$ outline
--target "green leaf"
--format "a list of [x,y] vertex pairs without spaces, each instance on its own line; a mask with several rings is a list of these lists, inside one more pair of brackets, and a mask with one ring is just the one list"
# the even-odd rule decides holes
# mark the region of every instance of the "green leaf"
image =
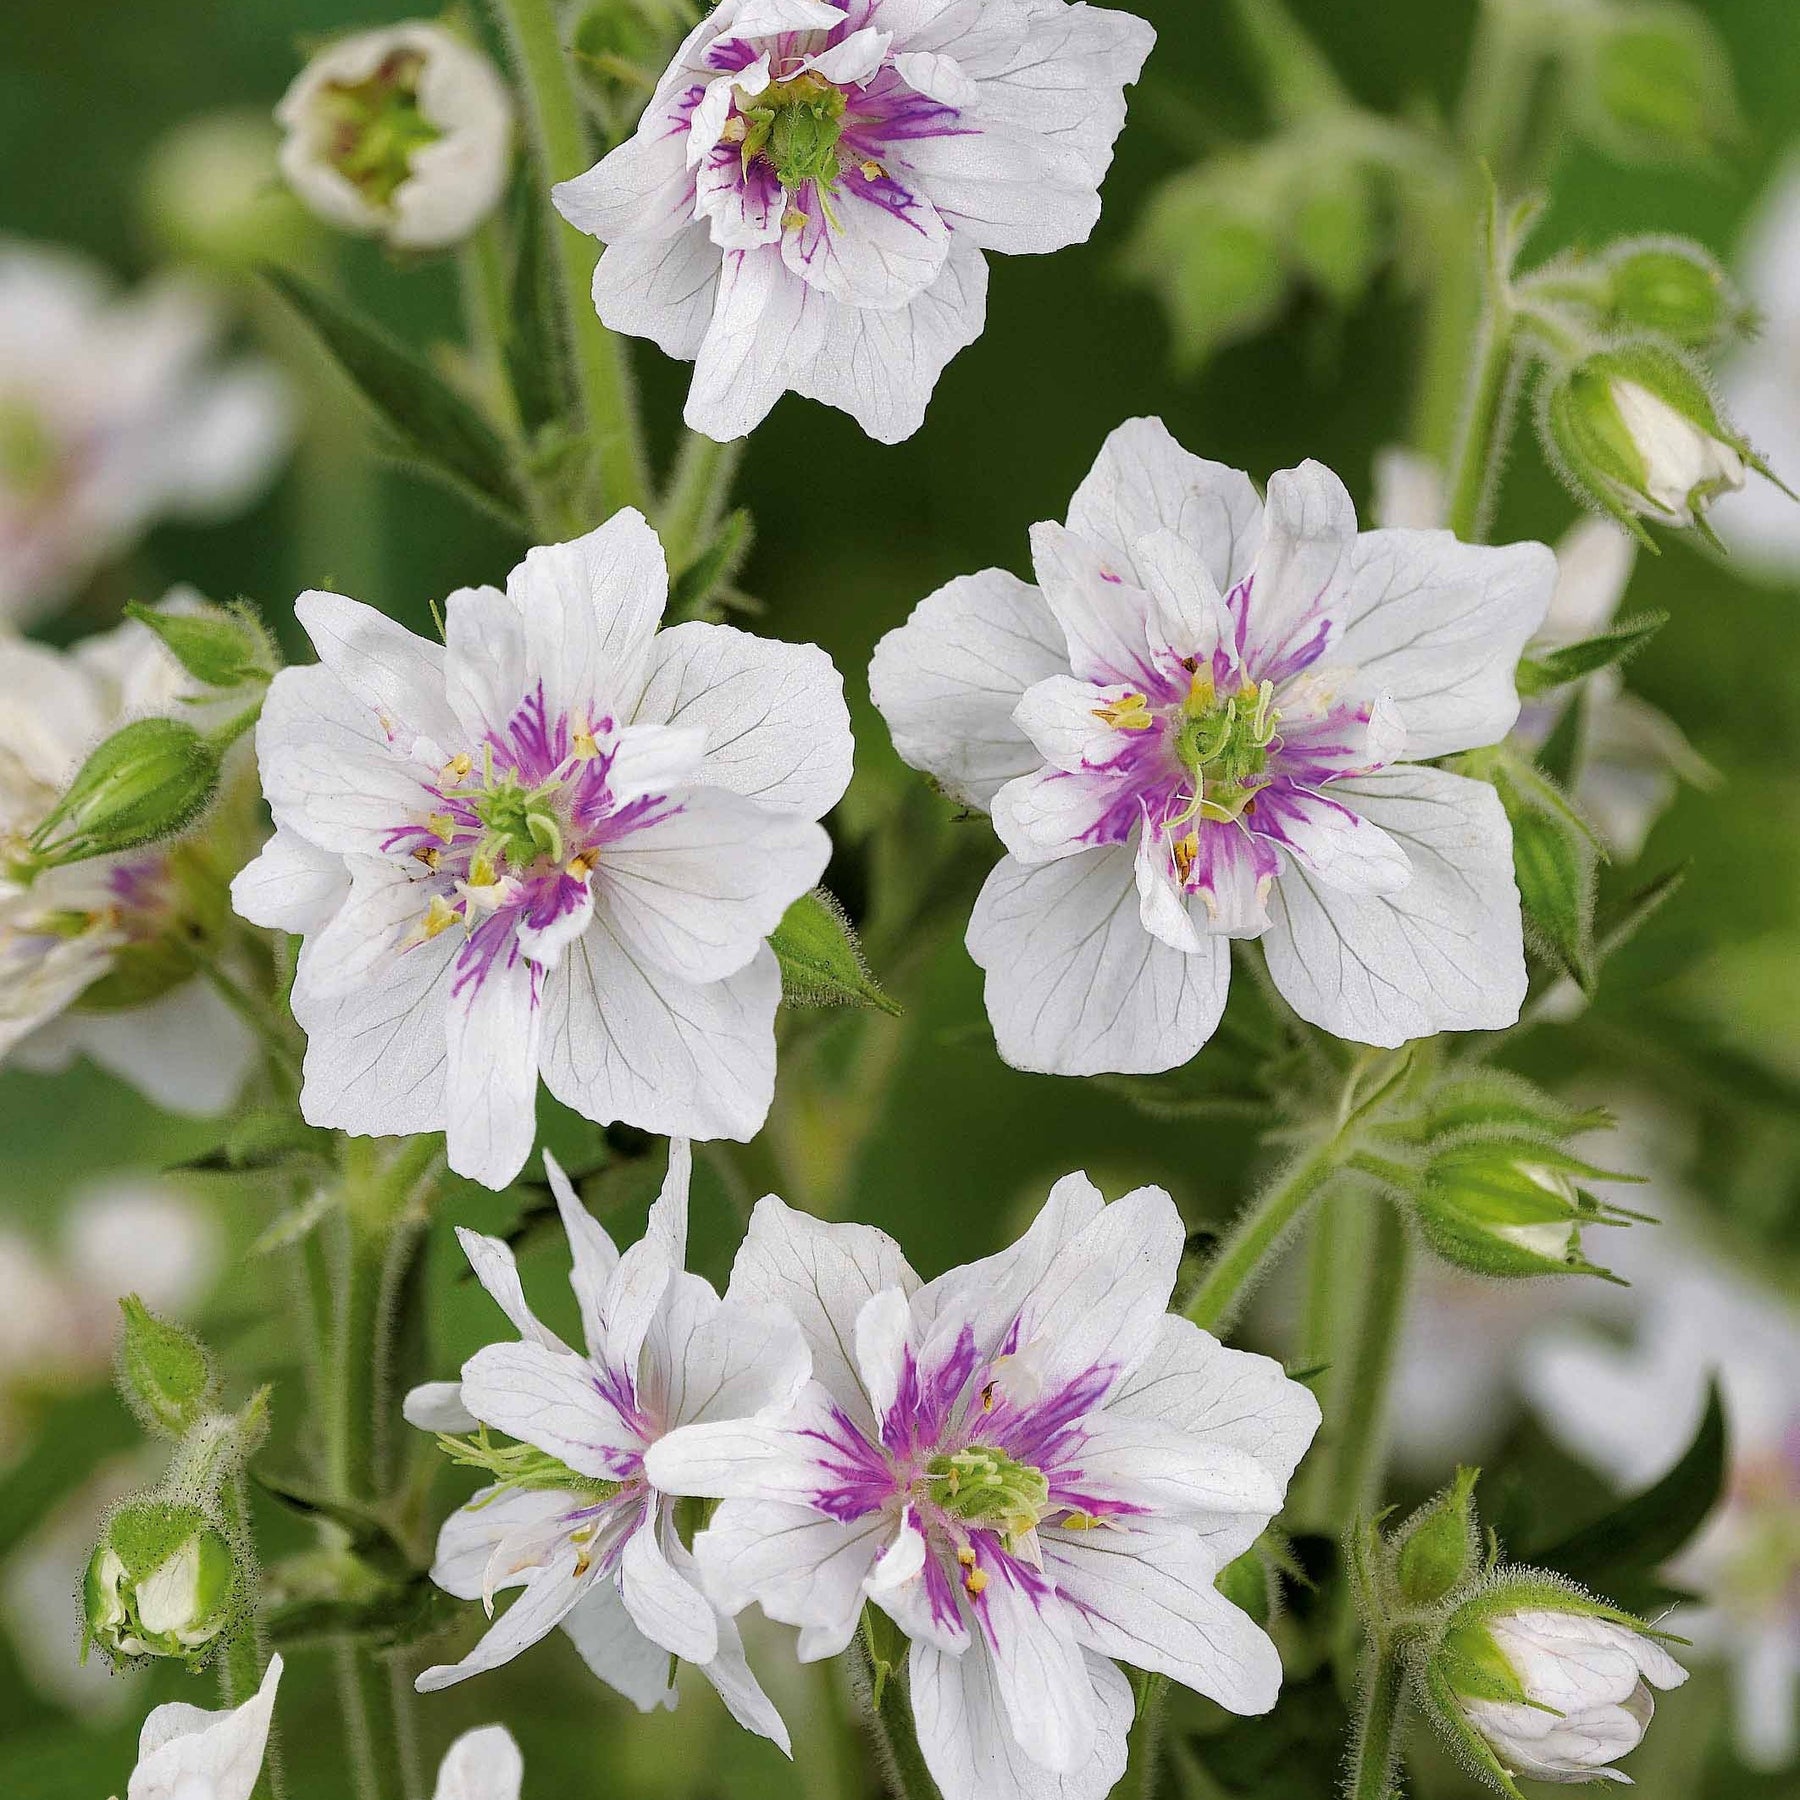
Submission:
[[415,1573],[413,1563],[387,1521],[375,1509],[321,1494],[306,1484],[256,1470],[251,1473],[256,1485],[289,1510],[314,1523],[331,1523],[345,1534],[350,1551],[375,1569],[406,1576]]
[[265,278],[313,331],[390,432],[400,456],[445,481],[521,531],[527,507],[502,438],[479,410],[415,355],[329,293],[289,270],[265,269]]
[[1689,1543],[1723,1494],[1728,1465],[1728,1437],[1721,1393],[1715,1379],[1695,1438],[1669,1473],[1651,1487],[1557,1543],[1530,1555],[1531,1565],[1570,1577],[1628,1610],[1648,1617],[1678,1597],[1658,1580],[1657,1571]]
[[702,617],[719,589],[734,580],[747,558],[754,540],[754,520],[748,509],[735,509],[721,523],[713,539],[676,578],[671,589],[670,611],[672,619],[685,620]]
[[1597,960],[1603,962],[1627,944],[1674,896],[1685,883],[1689,865],[1683,863],[1653,879],[1624,899],[1601,908],[1596,918]]
[[1616,623],[1605,632],[1588,639],[1520,661],[1517,677],[1518,692],[1526,696],[1541,694],[1622,662],[1644,647],[1668,620],[1668,614],[1656,611]]
[[877,1710],[881,1706],[888,1683],[903,1673],[907,1665],[908,1639],[886,1612],[869,1602],[864,1608],[861,1625],[863,1643],[870,1665],[872,1688],[872,1704]]
[[855,933],[840,904],[821,887],[793,903],[769,941],[780,963],[784,1002],[791,1006],[850,1006],[876,1009],[898,1017],[901,1010],[872,978]]
[[546,230],[553,220],[541,203],[534,164],[528,159],[522,167],[514,218],[510,305],[504,349],[508,373],[527,435],[570,412],[570,383],[567,352],[559,326],[554,264]]
[[1564,791],[1572,791],[1577,783],[1583,756],[1590,736],[1591,692],[1585,688],[1578,688],[1561,708],[1553,727],[1538,749],[1534,759],[1536,766]]

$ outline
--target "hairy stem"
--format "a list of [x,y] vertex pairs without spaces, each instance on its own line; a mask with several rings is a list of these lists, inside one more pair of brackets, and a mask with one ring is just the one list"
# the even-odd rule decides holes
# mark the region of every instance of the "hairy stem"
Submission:
[[1389,1800],[1394,1793],[1393,1778],[1398,1749],[1397,1731],[1404,1692],[1403,1675],[1397,1658],[1386,1645],[1372,1645],[1359,1699],[1360,1711],[1352,1748],[1350,1774],[1345,1791],[1347,1800]]
[[865,1669],[859,1685],[864,1687],[870,1726],[879,1750],[884,1776],[894,1800],[940,1800],[938,1789],[926,1765],[918,1740],[906,1685],[897,1678],[887,1681],[878,1706],[874,1704]]
[[744,445],[744,440],[722,445],[700,433],[689,431],[684,439],[657,522],[674,573],[686,567],[706,546],[722,517]]
[[509,305],[508,282],[496,220],[490,219],[459,249],[457,262],[463,313],[469,348],[477,365],[483,389],[494,406],[507,438],[517,441],[520,431],[518,408],[507,367],[505,349]]
[[[219,1662],[221,1693],[226,1707],[241,1707],[259,1691],[267,1664],[267,1654],[256,1592],[252,1592]],[[227,1538],[246,1555],[252,1551],[246,1476],[240,1467],[222,1487],[217,1503]],[[285,1790],[278,1743],[271,1737],[255,1786],[250,1800],[282,1800]]]
[[1155,1800],[1163,1750],[1162,1716],[1169,1683],[1165,1675],[1153,1673],[1147,1675],[1128,1740],[1127,1772],[1121,1790],[1128,1800]]
[[1482,542],[1490,526],[1514,415],[1519,383],[1514,312],[1502,286],[1491,280],[1489,297],[1480,327],[1476,356],[1450,468],[1447,525],[1464,542]]
[[[568,336],[584,420],[595,451],[604,510],[646,505],[649,495],[648,467],[626,346],[599,321],[590,295],[596,253],[594,243],[557,215],[551,222]],[[533,148],[546,186],[584,173],[591,158],[571,63],[560,40],[555,0],[491,0],[511,50],[522,89]]]

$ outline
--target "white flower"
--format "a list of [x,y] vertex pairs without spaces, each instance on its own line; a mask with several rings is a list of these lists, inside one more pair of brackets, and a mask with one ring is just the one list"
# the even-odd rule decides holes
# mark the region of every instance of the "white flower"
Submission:
[[[1574,799],[1615,856],[1628,863],[1640,855],[1654,824],[1675,798],[1680,781],[1709,786],[1717,777],[1666,713],[1625,690],[1623,676],[1615,664],[1586,679],[1586,711],[1573,788]],[[1634,540],[1608,519],[1579,519],[1556,545],[1558,576],[1546,618],[1527,652],[1551,651],[1596,636],[1612,626],[1629,582],[1638,550]],[[1389,449],[1376,457],[1376,518],[1385,526],[1430,526],[1442,522],[1442,478],[1433,462],[1406,451]],[[1550,737],[1576,692],[1571,688],[1536,698],[1523,707],[1513,735],[1533,752]]]
[[148,526],[164,516],[219,518],[245,504],[264,485],[290,438],[291,408],[284,385],[269,365],[247,359],[221,368],[211,363],[223,328],[216,310],[197,288],[173,279],[157,281],[127,298],[115,298],[96,269],[67,253],[0,239],[0,628],[19,624],[63,602],[102,563],[128,549]]
[[986,883],[967,932],[1002,1056],[1016,1066],[1066,1074],[1161,1071],[1188,1061],[1213,1032],[1225,1004],[1231,937],[1261,937],[1273,980],[1301,1016],[1343,1037],[1387,1046],[1445,1030],[1499,1028],[1516,1019],[1526,982],[1509,825],[1493,789],[1424,762],[1498,740],[1518,715],[1513,671],[1549,600],[1556,564],[1542,545],[1463,546],[1445,531],[1358,531],[1350,498],[1336,477],[1314,462],[1272,477],[1266,509],[1245,475],[1186,454],[1157,420],[1137,420],[1112,435],[1062,526],[1041,523],[1032,534],[1040,588],[996,570],[951,582],[876,648],[870,688],[904,758],[992,817],[1009,854]]
[[[156,847],[47,870],[28,885],[7,874],[7,845],[29,838],[94,745],[131,719],[151,715],[196,717],[186,698],[199,692],[148,627],[134,620],[62,653],[18,639],[0,638],[0,1059],[54,1071],[83,1053],[167,1109],[198,1115],[220,1114],[232,1104],[254,1059],[255,1044],[246,1026],[195,969],[189,929],[225,898],[213,851],[203,840]],[[179,607],[192,602],[178,591],[167,603]]]
[[322,218],[348,232],[381,237],[396,250],[427,251],[453,246],[471,234],[499,203],[510,169],[513,138],[512,106],[506,87],[488,58],[441,25],[411,21],[339,38],[310,61],[286,92],[274,115],[285,130],[279,164],[293,190]]
[[552,192],[564,217],[608,246],[594,277],[595,306],[611,329],[654,339],[668,355],[696,362],[686,416],[691,427],[723,441],[748,434],[788,389],[850,412],[871,436],[892,443],[916,432],[941,369],[984,329],[987,285],[986,253],[1047,253],[1087,239],[1099,215],[1099,189],[1125,116],[1124,93],[1155,43],[1152,28],[1129,14],[1047,0],[724,0],[685,41],[648,104],[637,134],[589,172]]
[[1720,493],[1742,489],[1748,471],[1741,452],[1640,383],[1618,378],[1610,383],[1610,399],[1641,463],[1641,475],[1633,491],[1640,510],[1678,526],[1692,524]]
[[852,746],[839,676],[823,652],[697,621],[657,632],[668,589],[662,548],[641,514],[626,511],[578,542],[532,550],[501,590],[461,589],[446,602],[448,648],[418,639],[367,607],[332,594],[303,594],[296,607],[323,663],[276,676],[257,731],[262,778],[278,831],[232,888],[238,912],[260,924],[306,934],[292,1006],[309,1039],[301,1106],[310,1122],[366,1136],[447,1131],[452,1168],[497,1187],[513,1179],[531,1151],[539,1070],[558,1099],[602,1123],[621,1119],[655,1133],[749,1139],[772,1099],[779,970],[765,941],[789,905],[820,879],[831,848],[818,820],[848,784]]
[[[1729,414],[1764,453],[1776,475],[1792,484],[1800,474],[1800,155],[1791,155],[1776,175],[1751,224],[1740,261],[1745,295],[1761,317],[1757,336],[1734,353],[1722,371],[1722,389]],[[1800,506],[1772,483],[1754,483],[1737,493],[1720,496],[1710,519],[1735,558],[1762,575],[1791,581],[1800,564]]]
[[799,1626],[801,1659],[829,1658],[850,1643],[866,1599],[886,1611],[912,1639],[908,1677],[920,1744],[944,1800],[1098,1800],[1123,1773],[1133,1694],[1113,1658],[1168,1675],[1240,1713],[1272,1706],[1282,1674],[1274,1644],[1214,1587],[1219,1570],[1250,1547],[1274,1513],[1320,1418],[1316,1402],[1272,1361],[1231,1350],[1167,1309],[1185,1233],[1168,1195],[1146,1187],[1108,1206],[1083,1174],[1060,1180],[1030,1231],[1009,1249],[922,1286],[891,1239],[867,1225],[823,1224],[768,1197],[758,1205],[734,1270],[727,1303],[782,1306],[796,1315],[812,1353],[813,1378],[787,1415],[689,1426],[650,1447],[648,1475],[668,1490],[725,1497],[694,1547],[711,1593],[732,1611],[757,1601],[768,1616]]
[[[146,1720],[140,1738],[139,1758],[127,1791],[127,1800],[248,1800],[262,1767],[283,1660],[273,1655],[258,1694],[236,1710],[214,1713],[180,1702],[157,1707]],[[432,1800],[520,1800],[523,1761],[509,1732],[497,1725],[466,1732],[452,1743],[440,1766]]]
[[1503,1700],[1459,1694],[1456,1702],[1510,1774],[1549,1782],[1630,1781],[1608,1765],[1637,1746],[1655,1710],[1652,1690],[1681,1686],[1687,1674],[1659,1644],[1626,1623],[1578,1610],[1530,1604],[1488,1614],[1475,1628],[1517,1681],[1522,1698]]
[[[786,1727],[748,1668],[735,1624],[708,1601],[675,1527],[675,1504],[646,1473],[646,1455],[665,1432],[704,1422],[738,1419],[786,1407],[808,1377],[810,1361],[796,1325],[774,1309],[721,1300],[705,1280],[685,1272],[690,1151],[678,1138],[671,1142],[669,1174],[640,1242],[621,1256],[550,1156],[544,1159],[570,1244],[586,1349],[576,1353],[537,1321],[525,1301],[511,1254],[504,1243],[463,1230],[458,1235],[478,1276],[520,1334],[520,1343],[489,1346],[464,1365],[460,1381],[414,1390],[405,1409],[412,1423],[441,1431],[483,1432],[465,1458],[500,1475],[443,1525],[432,1574],[441,1588],[492,1608],[496,1591],[519,1586],[519,1598],[460,1663],[426,1670],[417,1685],[427,1692],[502,1665],[561,1625],[594,1673],[645,1711],[675,1704],[671,1658],[698,1665],[740,1723],[789,1749]],[[486,1427],[520,1441],[494,1451]]]
[[1723,1505],[1668,1571],[1675,1584],[1701,1595],[1703,1606],[1679,1610],[1670,1626],[1734,1665],[1737,1739],[1745,1760],[1762,1767],[1783,1767],[1800,1748],[1800,1398],[1793,1373],[1800,1367],[1800,1313],[1790,1300],[1722,1263],[1677,1215],[1631,1249],[1635,1331],[1603,1335],[1589,1325],[1566,1323],[1545,1329],[1525,1346],[1521,1380],[1532,1403],[1559,1442],[1633,1492],[1660,1478],[1686,1449],[1698,1425],[1711,1379],[1721,1381],[1730,1433],[1732,1462]]

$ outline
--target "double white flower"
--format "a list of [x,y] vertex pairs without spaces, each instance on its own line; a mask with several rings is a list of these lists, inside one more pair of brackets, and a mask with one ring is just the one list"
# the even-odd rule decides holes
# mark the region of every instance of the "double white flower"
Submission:
[[675,1704],[671,1658],[700,1666],[739,1723],[789,1749],[787,1729],[747,1666],[736,1626],[707,1599],[675,1527],[675,1503],[646,1471],[652,1449],[666,1432],[786,1407],[809,1376],[809,1358],[797,1325],[776,1310],[722,1300],[704,1279],[685,1272],[690,1151],[685,1141],[672,1141],[668,1176],[641,1241],[621,1256],[551,1157],[544,1159],[569,1241],[586,1351],[573,1351],[531,1313],[506,1244],[465,1230],[458,1235],[480,1280],[521,1335],[519,1343],[488,1346],[464,1365],[460,1382],[415,1390],[405,1409],[411,1422],[444,1432],[494,1429],[531,1448],[495,1459],[511,1471],[445,1522],[432,1575],[450,1593],[492,1606],[496,1591],[519,1586],[520,1596],[460,1664],[426,1670],[419,1688],[435,1690],[507,1662],[560,1625],[594,1673],[646,1711]]
[[945,1800],[1098,1800],[1122,1775],[1133,1694],[1113,1658],[1166,1674],[1240,1713],[1272,1706],[1282,1674],[1274,1644],[1214,1587],[1219,1570],[1250,1547],[1275,1511],[1320,1418],[1316,1401],[1269,1360],[1231,1350],[1167,1309],[1185,1235],[1174,1205],[1161,1189],[1142,1188],[1109,1206],[1079,1173],[1059,1181],[1033,1227],[1011,1249],[922,1285],[891,1238],[869,1226],[821,1223],[768,1197],[757,1208],[734,1269],[726,1305],[783,1308],[799,1320],[814,1375],[788,1412],[695,1423],[660,1436],[644,1457],[648,1478],[664,1491],[725,1497],[694,1547],[710,1593],[732,1611],[756,1600],[769,1616],[799,1626],[802,1659],[828,1658],[848,1645],[870,1600],[910,1636],[910,1693],[921,1749]]
[[1136,80],[1156,34],[1137,17],[1061,0],[723,0],[684,42],[653,94],[636,135],[586,174],[553,190],[564,217],[608,246],[596,272],[593,298],[604,323],[697,364],[686,416],[691,427],[723,441],[747,435],[787,389],[850,412],[872,437],[895,442],[916,432],[941,369],[984,329],[987,289],[986,252],[1047,253],[1087,239],[1099,215],[1099,189],[1125,116],[1124,87]]
[[1243,473],[1186,454],[1157,420],[1134,421],[1114,434],[1072,503],[1068,524],[1033,529],[1038,588],[996,569],[950,583],[877,647],[869,682],[901,756],[992,817],[1008,852],[980,895],[967,933],[1002,1056],[1018,1067],[1068,1074],[1161,1071],[1187,1062],[1212,1033],[1226,1003],[1230,937],[1260,937],[1274,981],[1300,1016],[1346,1039],[1389,1046],[1441,1031],[1503,1027],[1516,1019],[1527,982],[1508,822],[1492,787],[1427,765],[1428,760],[1497,742],[1518,717],[1514,669],[1549,604],[1556,560],[1544,546],[1468,547],[1445,531],[1358,531],[1350,497],[1336,477],[1315,462],[1271,477],[1266,506]]
[[765,941],[789,905],[820,879],[831,847],[818,821],[848,784],[852,747],[839,676],[823,652],[696,621],[658,632],[668,589],[662,547],[641,515],[629,510],[577,542],[533,550],[500,589],[461,589],[446,602],[447,647],[419,639],[355,600],[308,592],[295,607],[323,662],[275,677],[258,727],[258,755],[277,834],[232,887],[238,912],[260,924],[306,934],[292,1006],[309,1039],[301,1104],[310,1122],[364,1135],[447,1131],[452,1168],[497,1187],[513,1179],[531,1151],[539,1070],[556,1097],[588,1117],[664,1134],[749,1139],[772,1099],[780,971]]
[[290,438],[291,408],[285,387],[271,366],[248,360],[221,367],[215,361],[224,321],[199,289],[175,280],[160,281],[124,298],[115,297],[98,271],[69,253],[0,239],[0,629],[23,622],[63,602],[105,561],[129,548],[143,530],[163,516],[218,518],[250,500],[267,480]]

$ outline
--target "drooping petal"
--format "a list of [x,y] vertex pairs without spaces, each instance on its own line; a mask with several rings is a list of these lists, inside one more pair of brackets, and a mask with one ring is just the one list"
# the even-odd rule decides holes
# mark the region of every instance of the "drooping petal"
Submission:
[[444,1103],[449,1167],[496,1190],[509,1184],[525,1165],[535,1141],[542,973],[526,956],[506,920],[496,917],[468,937],[451,980]]
[[1070,1605],[1078,1639],[1099,1654],[1172,1677],[1237,1714],[1265,1713],[1275,1703],[1282,1677],[1281,1657],[1267,1634],[1221,1595],[1214,1584],[1220,1566],[1212,1548],[1191,1533],[1125,1523],[1115,1528],[1072,1532],[1045,1530],[1041,1535],[1046,1572]]
[[811,644],[790,644],[758,637],[727,625],[692,620],[658,634],[652,647],[647,685],[633,713],[636,719],[705,730],[705,751],[697,778],[769,806],[810,819],[819,818],[840,800],[851,776],[853,746],[841,675],[824,651]]
[[680,1660],[702,1664],[710,1661],[718,1649],[718,1631],[714,1610],[700,1590],[672,1566],[661,1545],[661,1524],[654,1510],[626,1542],[620,1566],[620,1592],[627,1612],[646,1637]]
[[642,1713],[675,1708],[679,1694],[670,1679],[670,1653],[644,1635],[627,1612],[615,1581],[597,1580],[564,1619],[561,1626],[592,1673],[631,1702]]
[[[748,1730],[773,1742],[785,1755],[792,1756],[792,1742],[783,1718],[750,1669],[736,1621],[721,1615],[717,1619],[718,1646],[713,1658],[700,1669],[736,1722]],[[672,1556],[681,1548],[678,1544],[671,1549]]]
[[1406,730],[1406,755],[1422,760],[1495,743],[1507,733],[1517,716],[1516,668],[1523,648],[1543,622],[1556,579],[1556,559],[1544,545],[1473,546],[1459,543],[1450,532],[1392,530],[1363,533],[1346,559],[1338,658],[1390,695]]
[[874,1295],[893,1288],[909,1295],[920,1285],[897,1244],[885,1233],[869,1225],[823,1222],[769,1195],[758,1202],[734,1264],[727,1298],[746,1307],[785,1309],[798,1323],[811,1355],[813,1376],[840,1407],[870,1431],[877,1423],[852,1358],[858,1314]]
[[409,1391],[403,1400],[402,1415],[406,1422],[416,1428],[434,1433],[462,1434],[475,1431],[479,1423],[462,1403],[460,1381],[422,1383]]
[[571,1285],[581,1312],[585,1339],[590,1356],[598,1354],[606,1336],[602,1302],[621,1258],[612,1238],[582,1203],[570,1179],[549,1150],[544,1151],[545,1170],[571,1250]]
[[537,1319],[525,1298],[512,1249],[504,1240],[480,1234],[466,1227],[456,1227],[457,1238],[479,1282],[523,1339],[559,1353],[566,1353],[567,1345]]
[[272,1656],[257,1693],[237,1709],[214,1713],[180,1702],[157,1706],[146,1719],[139,1736],[139,1761],[129,1780],[126,1800],[180,1800],[197,1791],[214,1800],[249,1800],[262,1766],[284,1662],[279,1654]]
[[877,646],[869,671],[870,695],[886,721],[902,759],[933,776],[953,797],[985,810],[1004,783],[1035,770],[1042,759],[1013,715],[1023,695],[1037,683],[1068,672],[1067,655],[1061,632],[1040,591],[997,569],[957,579],[921,602],[905,624],[886,635]]
[[772,1097],[775,1066],[773,1019],[780,996],[780,974],[772,952],[760,949],[745,968],[724,980],[698,986],[667,974],[628,948],[600,916],[570,950],[545,985],[542,1074],[554,1096],[600,1124],[621,1120],[661,1134],[746,1140],[760,1129]]
[[565,1516],[573,1504],[570,1494],[549,1491],[490,1488],[479,1490],[466,1505],[449,1515],[440,1529],[431,1570],[432,1582],[455,1598],[470,1601],[483,1599],[492,1583],[497,1590],[525,1585],[533,1573],[529,1568],[501,1571],[496,1581],[490,1568],[496,1546],[509,1537],[532,1532]]
[[1141,923],[1131,850],[1111,847],[1031,868],[1006,858],[993,870],[977,901],[966,936],[970,955],[987,971],[986,1004],[1001,1056],[1015,1067],[1060,1074],[1157,1072],[1185,1064],[1211,1035],[1223,1010],[1229,971],[1227,947],[1216,938],[1199,955],[1186,955],[1148,934]]
[[1107,440],[1094,467],[1074,496],[1067,519],[1069,530],[1107,550],[1127,578],[1148,587],[1154,574],[1138,560],[1138,544],[1162,531],[1170,533],[1201,556],[1218,592],[1227,594],[1251,569],[1262,538],[1263,505],[1246,474],[1194,456],[1181,447],[1159,419],[1139,418],[1117,428]]
[[1271,902],[1272,927],[1263,942],[1271,972],[1284,996],[1305,1019],[1350,1040],[1391,1046],[1446,1030],[1498,1029],[1516,1020],[1526,985],[1520,909],[1512,868],[1511,831],[1496,793],[1484,784],[1434,769],[1409,767],[1335,784],[1332,794],[1385,831],[1404,851],[1413,873],[1406,886],[1391,894],[1361,895],[1337,892],[1296,862],[1284,875]]
[[572,1547],[560,1552],[554,1564],[535,1573],[520,1595],[458,1664],[431,1666],[418,1676],[414,1686],[422,1693],[438,1691],[513,1660],[559,1626],[596,1578],[593,1571],[579,1578],[574,1572],[576,1553]]
[[590,1366],[582,1359],[528,1342],[490,1345],[477,1352],[462,1368],[463,1402],[470,1412],[490,1427],[546,1451],[577,1473],[600,1480],[614,1479],[642,1446],[636,1431],[599,1390]]

